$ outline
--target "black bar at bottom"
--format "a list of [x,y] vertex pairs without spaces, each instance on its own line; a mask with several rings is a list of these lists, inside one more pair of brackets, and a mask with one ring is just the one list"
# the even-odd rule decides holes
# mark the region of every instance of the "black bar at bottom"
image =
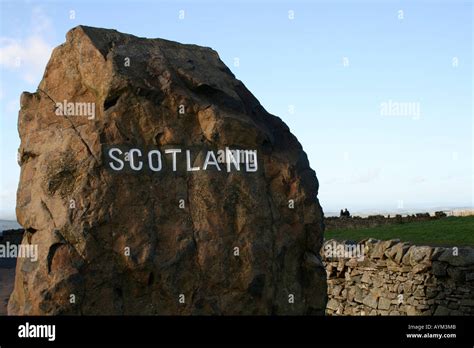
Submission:
[[[276,344],[339,344],[343,345],[376,344],[419,344],[431,346],[441,344],[474,346],[474,317],[329,317],[299,316],[279,317],[273,316],[219,317],[131,316],[114,317],[110,316],[95,316],[71,317],[64,317],[0,317],[0,344],[1,348],[19,344],[129,344],[135,346],[141,344],[218,344],[239,343]],[[34,325],[55,325],[55,336],[53,341],[51,336],[42,338],[18,337],[22,324],[24,333]],[[34,327],[33,332],[46,332],[44,328]]]

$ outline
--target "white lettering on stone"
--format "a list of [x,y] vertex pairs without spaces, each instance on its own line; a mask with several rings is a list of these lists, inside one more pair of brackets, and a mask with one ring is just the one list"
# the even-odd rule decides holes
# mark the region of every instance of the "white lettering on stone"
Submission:
[[[153,171],[157,172],[161,170],[162,169],[161,152],[158,150],[151,150],[148,154],[148,160],[149,168]],[[157,165],[155,166],[153,162],[152,156],[156,154],[157,156]]]
[[172,155],[172,159],[173,165],[172,163],[173,171],[175,171],[177,170],[176,159],[176,155],[177,153],[181,153],[181,149],[166,149],[165,152],[165,154],[167,154],[171,153]]
[[[161,150],[155,148],[150,150],[144,151],[138,148],[132,148],[127,150],[122,146],[119,147],[112,147],[105,152],[106,156],[105,162],[114,171],[121,171],[127,169],[137,172],[148,169],[153,172],[160,172],[170,166],[173,172],[178,171],[178,161],[182,159],[184,162],[184,156],[179,158],[178,153],[185,153],[186,166],[179,166],[180,170],[184,170],[190,172],[213,170],[222,171],[221,164],[226,167],[227,172],[236,171],[241,171],[241,163],[242,165],[242,171],[249,173],[258,172],[257,150],[228,149],[220,150],[207,150],[205,154],[199,151],[197,153],[192,150],[175,148],[165,149],[163,153],[171,155],[171,165],[166,161],[163,163]],[[226,159],[221,163],[216,155],[217,154],[225,153]]]
[[[226,156],[227,172],[230,172],[231,170],[231,163],[233,163],[235,168],[238,170],[236,171],[240,171],[240,151],[235,151],[234,154],[232,150],[231,152],[226,146]],[[233,155],[236,153],[236,156]]]
[[138,165],[135,164],[135,158],[134,154],[137,153],[137,157],[142,157],[142,154],[141,150],[134,148],[132,149],[130,149],[129,154],[130,162],[130,166],[133,170],[137,171],[141,170],[143,166],[143,162],[142,161],[138,161]]
[[[207,170],[207,167],[210,165],[215,165],[218,171],[221,171],[221,169],[219,165],[215,155],[213,151],[208,151],[204,162],[203,169],[203,170]],[[210,159],[212,156],[212,161],[210,161]]]
[[200,167],[191,167],[191,159],[190,150],[186,150],[187,167],[187,171],[199,171],[200,169]]
[[109,161],[109,165],[113,170],[118,171],[122,170],[124,167],[124,163],[121,159],[114,156],[114,152],[117,152],[120,156],[122,153],[122,151],[120,149],[116,148],[111,148],[108,152],[109,157],[115,161],[119,163],[119,166],[115,166],[114,163],[110,162]]

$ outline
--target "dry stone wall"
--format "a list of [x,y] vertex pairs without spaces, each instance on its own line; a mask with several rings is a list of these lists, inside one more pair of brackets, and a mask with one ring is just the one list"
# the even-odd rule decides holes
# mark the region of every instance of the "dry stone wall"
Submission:
[[326,266],[328,289],[328,302],[326,311],[327,315],[474,315],[474,249],[459,247],[448,248],[411,245],[397,240],[379,241],[371,238],[354,244],[329,240],[325,242],[321,251],[323,262]]
[[403,216],[399,214],[395,215],[396,216],[373,215],[366,217],[355,216],[347,217],[325,217],[325,226],[327,231],[330,231],[340,229],[352,229],[371,228],[381,226],[417,222],[435,220],[441,219],[447,217],[446,212],[438,211],[431,215],[426,212]]

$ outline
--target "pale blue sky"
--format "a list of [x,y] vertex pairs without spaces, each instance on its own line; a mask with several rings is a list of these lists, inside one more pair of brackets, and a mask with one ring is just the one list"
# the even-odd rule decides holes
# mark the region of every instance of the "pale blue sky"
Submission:
[[[53,47],[63,43],[67,30],[79,24],[109,28],[145,37],[155,37],[212,47],[235,74],[252,92],[268,111],[282,118],[301,142],[320,181],[320,200],[325,211],[334,211],[346,207],[353,210],[396,210],[400,208],[418,210],[441,206],[473,206],[473,111],[472,31],[473,7],[471,1],[275,1],[196,1],[92,1],[63,2],[57,1],[0,1],[0,169],[0,218],[13,218],[19,170],[15,157],[19,142],[16,126],[21,91],[35,91]],[[400,103],[418,103],[420,114],[382,115],[381,105],[389,101]],[[184,9],[184,20],[178,17]],[[236,57],[241,65],[235,67]]]

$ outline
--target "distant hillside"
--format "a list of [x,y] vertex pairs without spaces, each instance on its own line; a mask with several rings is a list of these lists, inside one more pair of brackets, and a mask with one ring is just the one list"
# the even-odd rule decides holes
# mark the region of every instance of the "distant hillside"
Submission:
[[0,236],[4,230],[15,229],[23,228],[18,224],[18,222],[11,220],[0,220]]

